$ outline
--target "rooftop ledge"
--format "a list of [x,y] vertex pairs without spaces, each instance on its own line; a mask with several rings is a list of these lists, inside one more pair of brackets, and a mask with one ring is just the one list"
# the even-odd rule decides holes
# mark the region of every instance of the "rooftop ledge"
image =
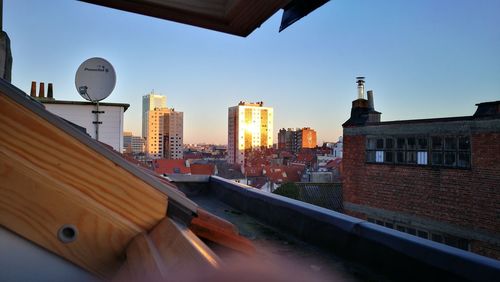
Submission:
[[[200,206],[230,221],[242,230],[238,217],[224,216],[224,212],[216,213],[221,204],[240,214],[252,217],[276,230],[285,236],[290,235],[312,246],[347,261],[375,271],[375,273],[395,279],[420,281],[425,280],[454,281],[466,280],[483,281],[495,281],[500,275],[500,261],[492,259],[380,226],[343,214],[313,205],[266,192],[216,176],[174,176],[168,177],[190,198]],[[241,234],[248,237],[250,234]]]

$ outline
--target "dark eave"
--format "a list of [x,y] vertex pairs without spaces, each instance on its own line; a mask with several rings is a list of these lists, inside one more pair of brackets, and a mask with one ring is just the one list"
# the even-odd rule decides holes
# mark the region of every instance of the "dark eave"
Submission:
[[284,7],[292,1],[290,0],[189,0],[86,0],[81,1],[117,9],[177,22],[209,29],[240,36],[246,37],[280,9]]

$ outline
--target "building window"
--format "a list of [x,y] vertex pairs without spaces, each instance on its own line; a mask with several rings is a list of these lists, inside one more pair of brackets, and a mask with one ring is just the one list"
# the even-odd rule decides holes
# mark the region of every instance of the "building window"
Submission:
[[380,138],[379,139],[371,138],[367,140],[367,162],[373,162],[382,163],[384,160],[384,151],[383,153],[384,145],[384,139]]
[[371,163],[405,164],[427,166],[437,166],[461,168],[470,168],[471,163],[470,140],[468,136],[399,136],[395,137],[371,137],[367,138],[366,147],[366,162]]
[[395,163],[402,164],[404,164],[406,161],[406,151],[405,153],[406,147],[406,139],[404,138],[396,138],[396,142]]
[[441,243],[464,250],[470,251],[470,247],[469,240],[452,235],[439,232],[435,232],[428,230],[413,227],[409,225],[403,224],[395,224],[395,222],[391,220],[386,220],[379,218],[368,217],[366,221],[379,225],[384,226],[388,228],[395,229],[401,232],[420,237],[426,239]]
[[465,136],[432,136],[432,165],[451,167],[469,168],[471,163],[470,158],[470,138]]

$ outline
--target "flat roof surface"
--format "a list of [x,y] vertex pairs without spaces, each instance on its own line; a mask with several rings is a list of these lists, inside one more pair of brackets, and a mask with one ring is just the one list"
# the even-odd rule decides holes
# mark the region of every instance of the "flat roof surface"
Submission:
[[[240,234],[250,240],[254,245],[256,249],[255,259],[260,263],[273,265],[279,262],[291,262],[296,268],[293,272],[300,273],[308,277],[317,276],[326,281],[391,281],[388,278],[375,273],[360,264],[348,261],[301,240],[291,235],[258,220],[220,201],[210,194],[206,194],[188,197],[193,201],[206,210],[234,224],[238,229]],[[221,255],[214,247],[214,251],[224,259],[225,257],[224,253]],[[277,269],[277,271],[288,271],[283,269]]]

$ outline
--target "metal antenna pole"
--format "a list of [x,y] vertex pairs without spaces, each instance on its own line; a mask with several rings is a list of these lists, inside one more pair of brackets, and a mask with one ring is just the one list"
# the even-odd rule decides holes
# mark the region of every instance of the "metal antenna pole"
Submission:
[[96,101],[96,110],[92,111],[92,113],[95,113],[95,117],[96,117],[95,121],[93,123],[95,124],[96,128],[96,140],[99,141],[99,124],[103,124],[101,123],[103,122],[99,121],[99,114],[104,112],[99,110],[99,101]]
[[99,101],[97,101],[96,106],[96,140],[99,141]]

